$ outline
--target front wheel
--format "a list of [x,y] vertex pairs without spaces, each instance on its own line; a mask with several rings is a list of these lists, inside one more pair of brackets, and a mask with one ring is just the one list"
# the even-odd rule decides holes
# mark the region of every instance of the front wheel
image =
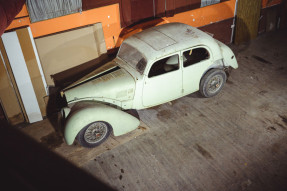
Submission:
[[226,74],[223,70],[217,69],[213,69],[209,71],[208,71],[201,80],[200,85],[200,91],[203,96],[209,98],[207,97],[212,97],[216,95],[220,92],[224,85],[226,81]]
[[106,122],[102,121],[97,121],[91,123],[82,129],[78,134],[77,139],[80,144],[84,147],[91,148],[98,146],[104,142],[109,136],[112,130],[112,129],[111,125]]

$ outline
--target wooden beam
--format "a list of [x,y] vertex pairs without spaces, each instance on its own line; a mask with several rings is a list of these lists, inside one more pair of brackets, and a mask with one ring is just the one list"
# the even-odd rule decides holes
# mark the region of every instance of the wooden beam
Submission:
[[258,31],[259,20],[261,7],[261,0],[255,0],[251,1],[249,0],[239,0],[238,2],[238,6],[236,20],[235,42],[235,44],[238,44],[249,41],[257,37]]

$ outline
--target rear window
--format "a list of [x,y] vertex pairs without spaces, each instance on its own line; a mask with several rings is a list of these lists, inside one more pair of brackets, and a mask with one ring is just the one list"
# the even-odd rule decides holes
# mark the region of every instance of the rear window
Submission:
[[135,48],[129,45],[130,44],[123,43],[120,48],[119,52],[117,56],[123,60],[129,65],[136,70],[141,74],[143,74],[144,71],[147,63],[146,59],[142,54],[141,52],[140,52]]

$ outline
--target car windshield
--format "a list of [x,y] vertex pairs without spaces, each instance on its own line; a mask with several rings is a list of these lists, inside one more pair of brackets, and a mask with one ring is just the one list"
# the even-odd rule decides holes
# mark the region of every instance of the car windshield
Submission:
[[143,74],[144,71],[147,63],[146,58],[135,48],[129,45],[130,44],[123,43],[120,48],[119,52],[117,56],[121,58],[123,60],[130,66],[135,69],[141,74]]

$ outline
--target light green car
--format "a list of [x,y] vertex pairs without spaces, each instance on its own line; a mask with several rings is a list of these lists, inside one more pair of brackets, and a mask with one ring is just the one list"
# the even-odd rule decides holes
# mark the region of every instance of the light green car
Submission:
[[219,93],[225,84],[227,76],[227,71],[231,68],[236,69],[238,66],[236,59],[231,49],[222,43],[216,40],[209,35],[191,26],[180,23],[169,23],[148,29],[134,35],[124,40],[115,59],[99,68],[83,78],[62,90],[62,96],[66,98],[69,107],[62,108],[62,115],[65,119],[65,125],[64,136],[67,144],[71,145],[76,138],[82,146],[91,148],[99,145],[107,139],[111,132],[116,136],[120,136],[137,128],[140,124],[139,117],[130,112],[151,107],[168,102],[192,93],[199,90],[204,97],[212,97]]

